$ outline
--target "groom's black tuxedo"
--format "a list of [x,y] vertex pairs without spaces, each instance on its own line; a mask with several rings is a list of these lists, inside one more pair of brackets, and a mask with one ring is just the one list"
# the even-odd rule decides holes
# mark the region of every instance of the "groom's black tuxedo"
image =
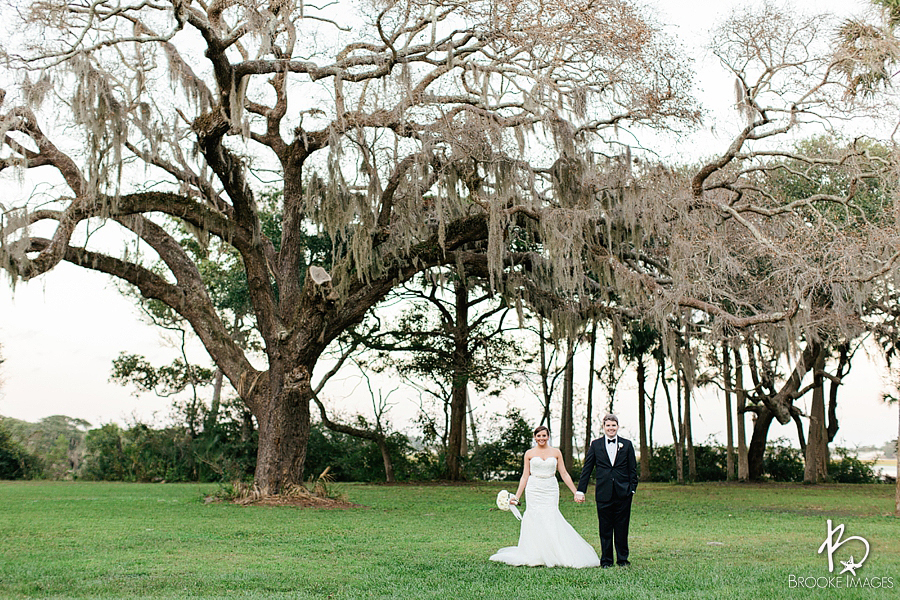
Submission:
[[596,498],[598,502],[608,502],[616,498],[629,498],[636,490],[638,483],[635,452],[631,441],[620,437],[617,438],[617,445],[622,445],[617,450],[615,464],[610,464],[608,453],[606,449],[607,438],[605,436],[593,441],[585,458],[582,472],[577,490],[586,492],[592,470],[596,469]]
[[616,454],[614,463],[610,463],[606,435],[592,442],[586,457],[577,490],[584,493],[587,489],[592,472],[596,469],[596,488],[595,493],[601,542],[601,565],[606,566],[613,564],[613,546],[614,544],[618,564],[628,564],[628,531],[632,496],[637,489],[638,481],[635,452],[631,441],[620,437],[616,437]]

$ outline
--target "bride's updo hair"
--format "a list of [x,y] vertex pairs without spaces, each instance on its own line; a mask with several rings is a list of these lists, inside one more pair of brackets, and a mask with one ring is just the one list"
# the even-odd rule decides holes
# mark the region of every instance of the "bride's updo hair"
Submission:
[[534,429],[533,434],[535,436],[541,431],[546,431],[548,436],[550,436],[550,432],[548,428],[548,427],[541,425]]

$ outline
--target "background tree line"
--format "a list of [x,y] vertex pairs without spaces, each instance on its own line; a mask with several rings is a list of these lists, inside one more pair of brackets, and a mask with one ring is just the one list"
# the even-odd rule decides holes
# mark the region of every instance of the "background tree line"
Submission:
[[[123,428],[113,423],[92,429],[87,422],[55,415],[33,423],[7,418],[0,419],[0,479],[34,479],[156,482],[220,482],[224,484],[251,480],[255,468],[256,436],[241,436],[242,421],[225,418],[214,430],[191,435],[187,424],[156,428],[137,422]],[[321,423],[313,424],[310,446],[310,472],[315,475],[325,472],[335,481],[383,482],[386,478],[381,451],[377,443],[330,430]],[[517,480],[521,472],[521,456],[532,446],[531,427],[515,409],[504,415],[496,415],[483,443],[461,461],[462,474],[469,481]],[[396,432],[387,437],[396,481],[443,481],[446,475],[445,449],[424,435],[414,439]],[[801,452],[781,439],[769,444],[765,454],[762,480],[794,482],[803,480],[804,466]],[[873,473],[872,465],[839,448],[837,458],[829,463],[830,481],[841,483],[872,483],[883,481]],[[726,481],[726,448],[716,444],[695,446],[697,473],[695,481]],[[668,482],[677,480],[674,446],[658,446],[651,457],[651,481]],[[573,462],[573,474],[577,474],[581,461]]]

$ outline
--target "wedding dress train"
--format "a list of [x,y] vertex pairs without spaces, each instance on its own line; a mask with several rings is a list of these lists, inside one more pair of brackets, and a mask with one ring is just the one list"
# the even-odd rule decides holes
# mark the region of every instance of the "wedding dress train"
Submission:
[[530,475],[525,488],[526,509],[521,522],[518,546],[502,548],[489,559],[512,565],[585,568],[600,566],[600,561],[593,547],[585,541],[565,519],[559,511],[559,485],[555,476],[558,461],[554,456],[547,459],[532,457],[530,461]]

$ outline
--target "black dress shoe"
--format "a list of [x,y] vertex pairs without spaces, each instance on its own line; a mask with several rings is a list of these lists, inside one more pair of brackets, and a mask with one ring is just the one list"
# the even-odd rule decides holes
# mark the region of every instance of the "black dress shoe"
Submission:
[[602,564],[599,566],[604,569],[610,568],[613,566],[610,562],[610,564]]
[[625,560],[626,561],[621,561],[617,562],[617,566],[625,567],[626,566],[630,566],[631,564],[629,561]]

